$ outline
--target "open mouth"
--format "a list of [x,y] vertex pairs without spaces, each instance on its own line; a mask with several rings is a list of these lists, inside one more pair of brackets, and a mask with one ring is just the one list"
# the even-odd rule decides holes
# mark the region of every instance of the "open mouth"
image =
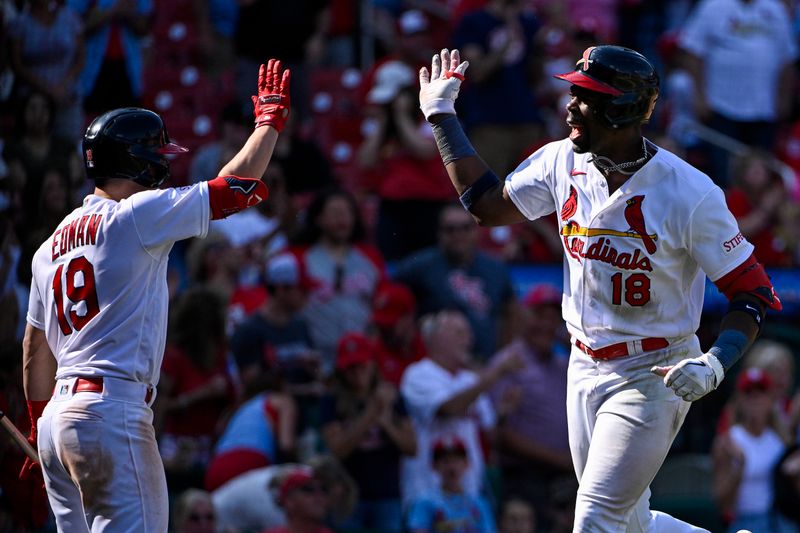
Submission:
[[567,124],[570,128],[570,132],[569,139],[573,141],[579,138],[583,135],[584,129],[583,125],[577,123],[571,122],[567,122]]

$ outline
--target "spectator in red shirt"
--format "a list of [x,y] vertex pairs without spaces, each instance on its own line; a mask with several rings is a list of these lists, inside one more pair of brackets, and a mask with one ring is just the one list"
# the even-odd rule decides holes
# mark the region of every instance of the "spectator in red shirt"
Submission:
[[775,232],[779,223],[782,206],[786,201],[787,193],[780,175],[769,166],[769,156],[759,151],[742,155],[735,165],[733,186],[728,190],[726,198],[729,209],[736,218],[742,235],[755,246],[755,252],[762,263],[769,266],[789,266],[791,261],[785,245],[776,238]]
[[440,210],[455,198],[450,181],[438,155],[433,135],[419,111],[416,71],[406,63],[396,60],[386,62],[376,70],[373,84],[367,96],[367,112],[369,117],[365,122],[365,137],[358,151],[359,164],[368,177],[370,187],[374,189],[380,198],[377,233],[377,245],[387,260],[398,260],[417,250],[436,244],[436,235],[429,229],[436,226]]
[[376,331],[376,360],[382,378],[399,387],[402,375],[407,366],[421,359],[427,353],[416,325],[416,300],[410,289],[403,284],[387,281],[379,286],[373,299],[373,310],[372,321]]

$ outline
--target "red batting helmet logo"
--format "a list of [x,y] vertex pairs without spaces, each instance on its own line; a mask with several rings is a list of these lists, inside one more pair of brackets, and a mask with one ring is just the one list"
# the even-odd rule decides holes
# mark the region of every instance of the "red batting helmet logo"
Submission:
[[86,159],[87,167],[92,168],[94,167],[93,154],[91,149],[87,149],[86,152]]

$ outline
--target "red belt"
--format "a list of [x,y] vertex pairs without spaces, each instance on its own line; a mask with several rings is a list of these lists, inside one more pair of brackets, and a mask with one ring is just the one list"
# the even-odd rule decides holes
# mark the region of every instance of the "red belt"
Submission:
[[[581,350],[593,358],[607,360],[623,357],[637,353],[647,352],[662,349],[669,346],[669,342],[664,338],[646,338],[639,341],[623,342],[611,345],[601,348],[595,350],[588,347],[575,338],[575,345]],[[628,344],[641,343],[641,350],[631,352]]]
[[[75,382],[73,393],[84,392],[92,392],[103,393],[103,378],[99,377],[78,377]],[[149,386],[144,399],[145,403],[149,403],[153,393],[153,388]]]

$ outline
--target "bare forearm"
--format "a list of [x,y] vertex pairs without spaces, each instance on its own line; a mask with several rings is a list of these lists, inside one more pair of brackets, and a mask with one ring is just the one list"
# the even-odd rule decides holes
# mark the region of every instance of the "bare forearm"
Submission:
[[699,94],[703,94],[704,82],[704,63],[701,58],[691,53],[687,52],[685,62],[687,70],[694,80],[696,89]]
[[323,431],[326,443],[331,452],[336,456],[340,458],[345,458],[351,454],[368,430],[375,422],[378,413],[373,407],[368,407],[356,420],[353,424],[345,429],[342,425],[337,423],[335,426],[327,431]]
[[57,367],[57,363],[47,343],[44,332],[30,325],[27,325],[23,342],[23,386],[27,401],[48,401],[52,395],[55,384],[55,378]]
[[397,423],[392,419],[387,423],[382,425],[383,429],[404,455],[412,456],[416,454],[417,449],[416,436],[412,426],[408,420],[404,420]]
[[437,415],[454,416],[464,416],[469,408],[478,398],[483,393],[493,385],[500,377],[497,367],[490,367],[481,374],[477,382],[471,386],[462,390],[441,405],[437,411]]
[[725,510],[734,508],[738,494],[738,491],[742,475],[729,472],[717,472],[715,476],[714,485],[714,497],[720,509]]
[[70,84],[79,76],[83,69],[85,62],[85,48],[82,39],[77,49],[73,63],[67,73],[66,78]]
[[383,143],[384,136],[383,132],[376,132],[376,134],[366,138],[359,148],[357,156],[357,159],[360,166],[365,169],[371,169],[377,166],[380,156],[380,150]]
[[241,150],[219,172],[220,176],[233,175],[243,177],[258,178],[262,177],[271,159],[278,136],[278,132],[270,126],[262,126],[254,130]]
[[435,155],[437,152],[436,148],[429,138],[422,137],[418,132],[416,123],[408,117],[404,116],[402,117],[397,117],[396,122],[398,126],[399,135],[400,139],[404,145],[411,153],[414,157],[421,158],[427,158]]

